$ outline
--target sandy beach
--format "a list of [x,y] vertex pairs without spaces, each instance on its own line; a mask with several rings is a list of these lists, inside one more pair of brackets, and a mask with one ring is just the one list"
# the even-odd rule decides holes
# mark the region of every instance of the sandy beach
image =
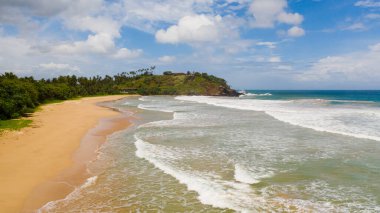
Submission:
[[[114,110],[96,104],[101,102],[118,100],[126,96],[113,96],[93,97],[67,101],[60,103],[41,106],[42,109],[33,114],[32,118],[33,122],[31,127],[25,128],[17,132],[10,132],[0,135],[0,211],[10,213],[23,211],[37,208],[50,200],[62,198],[71,191],[72,187],[57,185],[52,180],[71,180],[73,185],[82,183],[89,174],[85,174],[85,162],[92,159],[98,146],[105,141],[107,135],[127,127],[129,123],[125,116]],[[88,141],[83,144],[83,140]]]

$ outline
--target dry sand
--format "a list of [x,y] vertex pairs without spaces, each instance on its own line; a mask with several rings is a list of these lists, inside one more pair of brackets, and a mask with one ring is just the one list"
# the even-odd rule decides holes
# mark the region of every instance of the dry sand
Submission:
[[[10,213],[23,211],[39,207],[50,200],[62,198],[69,193],[72,189],[55,184],[54,180],[71,180],[72,184],[78,184],[89,175],[85,174],[84,163],[79,163],[91,160],[97,147],[104,141],[107,135],[115,131],[125,128],[129,125],[128,120],[116,111],[95,104],[99,102],[112,101],[126,96],[104,96],[102,97],[94,97],[68,101],[56,104],[43,105],[40,111],[34,113],[32,126],[25,128],[18,132],[9,132],[0,136],[0,212],[6,212]],[[84,137],[88,142],[80,144]]]

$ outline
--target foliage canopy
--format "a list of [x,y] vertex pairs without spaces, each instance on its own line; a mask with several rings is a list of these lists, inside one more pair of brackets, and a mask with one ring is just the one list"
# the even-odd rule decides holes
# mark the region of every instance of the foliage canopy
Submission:
[[123,72],[113,76],[78,77],[74,75],[70,76],[61,76],[51,79],[44,79],[36,80],[32,77],[18,77],[12,73],[5,73],[0,76],[0,120],[10,119],[25,116],[34,111],[39,104],[49,102],[53,100],[65,100],[77,97],[86,96],[103,95],[118,94],[122,93],[146,95],[223,95],[231,96],[237,95],[236,91],[231,89],[227,84],[225,80],[206,73],[193,72],[181,73],[176,73],[168,71],[163,75],[153,75],[154,67],[144,69],[140,69],[136,71],[127,72]]

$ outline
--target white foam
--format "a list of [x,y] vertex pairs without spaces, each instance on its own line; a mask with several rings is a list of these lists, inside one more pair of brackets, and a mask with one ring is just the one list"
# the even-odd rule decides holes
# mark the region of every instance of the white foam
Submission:
[[211,105],[244,110],[262,111],[271,116],[279,120],[290,124],[313,129],[319,131],[335,133],[360,138],[370,139],[380,141],[380,109],[375,107],[336,106],[328,105],[326,100],[320,99],[298,100],[294,101],[274,100],[241,99],[231,98],[221,98],[202,96],[179,96],[175,99],[209,104]]
[[173,115],[173,119],[169,120],[163,120],[155,121],[143,124],[138,127],[139,128],[156,127],[179,127],[183,128],[192,127],[204,127],[215,126],[219,123],[214,123],[216,122],[211,119],[210,120],[211,115],[202,114],[198,113],[190,112],[174,112]]
[[[316,211],[318,212],[333,211],[340,209],[329,202],[305,200],[279,197],[275,195],[281,191],[281,186],[270,186],[259,190],[262,194],[258,193],[249,185],[258,181],[254,173],[248,170],[243,166],[239,165],[235,165],[235,177],[239,182],[223,179],[219,176],[186,169],[176,166],[175,162],[172,157],[173,153],[168,149],[159,145],[151,144],[136,137],[135,145],[137,149],[136,156],[147,160],[157,168],[177,179],[180,183],[186,185],[188,190],[195,191],[198,195],[198,199],[201,203],[218,208],[230,209],[240,212],[256,212],[260,211],[269,212],[276,212],[281,210],[286,212],[293,211],[295,206],[298,211],[305,212]],[[272,174],[266,171],[266,175],[262,174],[261,178]]]
[[[295,212],[294,207],[297,208],[296,212],[379,212],[380,208],[376,201],[376,197],[362,191],[359,187],[353,186],[342,186],[344,185],[332,186],[328,182],[321,180],[315,180],[309,183],[299,182],[295,184],[290,184],[272,185],[261,190],[262,194],[267,197],[273,197],[274,202],[282,205],[282,208],[276,211],[289,212]],[[300,191],[300,187],[304,193],[309,195],[308,199],[297,198],[291,199],[280,196],[274,196],[279,192],[286,194],[298,194]],[[324,198],[321,200],[317,198]],[[330,201],[335,201],[334,203]]]
[[231,209],[242,212],[249,212],[254,211],[255,207],[265,203],[264,198],[256,196],[254,192],[248,184],[218,179],[214,176],[194,171],[189,171],[176,167],[166,156],[171,156],[170,151],[159,146],[151,144],[137,138],[135,145],[137,149],[136,152],[136,156],[147,160],[159,169],[177,179],[181,183],[186,185],[188,189],[198,193],[198,199],[204,204],[219,208],[224,208]]
[[41,213],[50,212],[54,210],[59,203],[63,202],[68,201],[77,197],[80,195],[81,191],[82,190],[91,186],[95,184],[98,178],[98,176],[92,176],[85,181],[85,183],[78,187],[74,189],[74,191],[67,195],[65,198],[57,200],[51,201],[47,203],[39,209],[38,208],[37,213]]
[[256,93],[246,93],[239,96],[240,97],[257,97],[268,96],[272,96],[272,94],[270,93],[254,94]]
[[234,178],[238,181],[243,183],[252,184],[259,183],[260,181],[254,178],[251,172],[246,169],[246,168],[239,164],[237,164],[235,165],[235,169]]
[[158,111],[171,113],[175,111],[168,109],[165,107],[154,106],[152,105],[153,106],[143,104],[139,104],[138,107],[138,108],[146,110],[154,111]]
[[140,101],[146,101],[147,97],[148,96],[142,96],[137,99]]
[[98,176],[95,176],[88,178],[84,184],[79,187],[82,189],[83,189],[91,186],[95,184],[96,184],[96,182],[98,178]]

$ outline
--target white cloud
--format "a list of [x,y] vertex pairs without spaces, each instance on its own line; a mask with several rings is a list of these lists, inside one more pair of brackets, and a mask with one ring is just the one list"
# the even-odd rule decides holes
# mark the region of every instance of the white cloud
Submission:
[[281,62],[281,58],[278,56],[272,56],[274,57],[270,57],[268,60],[268,62],[274,63],[278,63]]
[[24,55],[30,54],[32,52],[31,48],[33,44],[32,44],[26,40],[21,38],[9,37],[1,37],[0,35],[0,48],[1,46],[0,56],[3,58],[14,58],[16,59],[21,56]]
[[[72,17],[91,15],[94,15],[95,12],[99,12],[106,7],[103,4],[103,0],[56,0],[52,1],[48,0],[2,0],[0,3],[0,23],[5,23],[10,24],[16,26],[20,30],[29,34],[36,31],[41,30],[41,26],[44,18],[49,19],[57,18],[65,20],[66,19]],[[36,21],[35,17],[39,17],[40,19]]]
[[365,30],[366,28],[364,24],[360,22],[356,23],[354,23],[349,26],[344,28],[344,30],[348,30],[355,31]]
[[277,48],[276,47],[276,42],[257,42],[256,45],[259,46],[265,46],[271,49]]
[[110,34],[101,33],[97,34],[88,36],[87,40],[83,41],[77,41],[73,43],[70,43],[58,45],[52,48],[52,53],[64,54],[68,55],[72,54],[76,55],[86,53],[99,54],[108,55],[113,58],[118,59],[129,59],[136,58],[142,55],[143,51],[140,49],[136,49],[132,50],[127,48],[123,48],[117,49],[115,46],[113,38]]
[[65,54],[76,54],[89,53],[104,54],[116,58],[131,58],[139,56],[141,54],[140,50],[134,50],[132,51],[125,48],[117,49],[115,42],[120,36],[120,29],[122,25],[121,19],[116,18],[120,16],[120,10],[123,6],[118,2],[108,2],[101,0],[82,0],[80,1],[75,1],[70,4],[67,9],[62,12],[60,16],[64,25],[67,29],[85,32],[90,32],[86,40],[82,41],[67,42],[54,46],[52,49],[54,53]]
[[[217,45],[217,47],[212,47],[216,49],[219,47],[224,50],[225,53],[232,54],[236,54],[247,51],[251,50],[251,48],[254,44],[255,43],[251,40],[247,40],[236,38],[233,36],[229,38],[231,39],[224,42],[219,42]],[[218,49],[217,51],[219,51]]]
[[358,52],[345,55],[337,56],[331,56],[323,58],[314,63],[310,69],[303,73],[297,76],[297,80],[308,81],[326,81],[330,80],[339,81],[380,81],[380,43],[376,44],[371,46],[370,45],[369,50],[362,52]]
[[217,41],[220,37],[219,25],[220,25],[223,19],[219,16],[194,15],[190,16],[186,16],[180,19],[177,24],[170,27],[166,30],[159,30],[156,34],[156,40],[161,43],[170,43],[174,44],[179,43],[206,42],[210,42]]
[[45,70],[61,70],[72,71],[79,72],[80,70],[80,68],[76,66],[72,66],[68,64],[61,64],[50,62],[51,63],[47,63],[39,64],[39,67]]
[[[65,1],[68,6],[67,7],[62,13],[62,14],[65,18],[73,16],[85,16],[98,14],[102,13],[106,13],[112,8],[108,7],[112,5],[112,3],[111,2],[107,3],[106,1],[102,0],[62,0],[60,1]],[[44,0],[42,1],[48,1],[54,3],[54,1]]]
[[289,65],[280,65],[276,67],[277,69],[282,70],[290,71],[293,70],[293,67]]
[[29,17],[23,14],[23,13],[20,9],[12,7],[8,7],[0,6],[0,25],[3,24],[7,24],[15,26],[17,26],[18,30],[23,34],[29,34],[39,28],[37,22],[33,20]]
[[370,19],[380,19],[380,14],[372,13],[368,14],[365,16],[365,18]]
[[119,32],[120,26],[121,25],[111,18],[102,16],[95,17],[89,16],[74,16],[76,17],[71,17],[66,19],[65,21],[65,25],[70,29],[78,30],[83,31],[90,31],[98,34],[103,33],[108,34],[114,37],[118,37],[120,36]]
[[32,15],[37,16],[52,16],[57,14],[61,12],[67,8],[70,4],[75,2],[75,0],[58,0],[54,1],[44,0],[3,0],[1,1],[0,2],[0,7],[14,8],[18,8],[24,10],[28,10]]
[[301,28],[297,26],[294,26],[287,31],[288,36],[295,37],[299,37],[305,35],[305,31]]
[[70,54],[91,53],[100,53],[105,54],[111,51],[115,47],[114,44],[113,37],[108,34],[100,33],[102,34],[90,35],[88,36],[87,40],[83,41],[79,41],[72,43],[66,44],[62,44],[55,47],[53,47],[53,52],[65,54]]
[[287,13],[283,12],[278,15],[278,20],[279,22],[294,25],[298,25],[302,23],[303,21],[303,16],[298,13]]
[[143,51],[141,49],[131,50],[130,50],[126,48],[120,48],[113,56],[114,58],[121,59],[129,59],[136,58],[142,55]]
[[380,1],[372,0],[359,0],[361,1],[357,1],[355,4],[355,6],[364,7],[380,7]]
[[176,59],[176,57],[174,56],[166,56],[168,55],[160,57],[159,56],[158,60],[163,63],[171,63],[175,61]]
[[262,28],[272,28],[276,22],[288,24],[293,25],[297,25],[301,24],[303,20],[303,16],[298,13],[288,13],[285,11],[287,7],[287,0],[253,0],[250,6],[249,11],[251,12],[255,19],[253,23],[253,27]]
[[278,14],[282,13],[287,4],[286,0],[254,0],[250,6],[250,11],[253,15],[255,17],[255,21],[254,26],[257,27],[268,28],[273,27],[275,20],[276,22],[277,16]]
[[211,5],[213,4],[213,0],[188,0],[179,2],[178,0],[145,0],[143,1],[139,0],[124,0],[124,5],[125,15],[123,19],[125,25],[133,27],[144,31],[151,32],[155,32],[159,27],[161,23],[168,23],[173,24],[183,17],[201,13],[212,13]]
[[380,52],[380,43],[376,43],[378,44],[371,45],[369,48],[371,51],[376,52]]
[[[281,58],[271,55],[277,55],[275,48],[278,43],[243,39],[239,36],[241,31],[249,27],[253,17],[242,13],[252,6],[252,0],[188,0],[184,1],[172,0],[118,0],[114,1],[100,0],[0,0],[0,24],[15,26],[17,32],[26,31],[24,35],[18,34],[11,39],[3,39],[0,43],[0,70],[31,70],[30,74],[42,76],[48,73],[57,74],[61,73],[46,72],[49,66],[54,67],[58,70],[69,69],[70,64],[74,64],[83,70],[92,71],[83,75],[104,74],[108,71],[112,72],[119,71],[120,67],[126,66],[136,68],[155,62],[164,66],[168,63],[177,68],[185,66],[200,70],[207,66],[211,70],[215,64],[223,64],[225,69],[239,65],[236,58],[242,55],[260,54],[263,58],[257,58],[261,67],[269,66],[275,67],[280,65]],[[124,26],[135,28],[156,35],[157,42],[175,44],[183,43],[190,44],[194,51],[185,57],[165,56],[155,58],[149,54],[144,54],[141,49],[134,49],[118,46],[137,38],[130,35],[131,30],[121,31]],[[275,11],[267,11],[269,15],[265,15],[266,11],[255,11],[255,17],[265,23],[265,17],[269,18],[269,25],[283,24],[295,26],[299,26],[303,20],[303,15],[291,11],[286,0],[261,0],[261,2],[274,2]],[[251,58],[247,63],[256,63],[255,59]],[[5,33],[1,36],[10,34],[5,27]],[[75,71],[75,66],[71,66],[71,70]],[[172,63],[180,60],[181,63]],[[188,64],[182,64],[183,60]]]

